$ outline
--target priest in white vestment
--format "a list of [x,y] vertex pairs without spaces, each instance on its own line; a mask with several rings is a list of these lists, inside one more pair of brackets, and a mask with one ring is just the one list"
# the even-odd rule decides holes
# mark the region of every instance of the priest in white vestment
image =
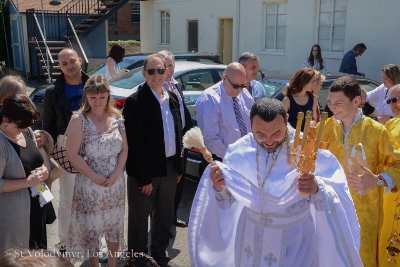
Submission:
[[328,151],[319,150],[314,174],[300,174],[289,166],[288,161],[293,143],[293,129],[288,130],[286,109],[279,100],[264,98],[259,100],[253,105],[250,116],[253,131],[229,146],[222,163],[217,161],[215,166],[208,166],[201,179],[192,206],[189,227],[189,250],[192,267],[220,266],[235,267],[264,266],[268,267],[281,266],[291,267],[336,266],[363,266],[359,254],[360,239],[358,222],[353,202],[348,189],[345,173],[336,158]]

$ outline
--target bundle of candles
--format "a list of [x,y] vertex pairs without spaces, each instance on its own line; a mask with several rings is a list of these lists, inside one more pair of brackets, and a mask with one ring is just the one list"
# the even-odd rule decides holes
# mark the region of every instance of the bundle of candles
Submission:
[[[326,112],[322,112],[321,116],[321,120],[319,124],[318,131],[316,127],[311,126],[312,115],[312,111],[307,111],[305,125],[302,138],[300,138],[300,131],[303,119],[304,119],[304,112],[299,112],[297,117],[297,121],[295,134],[293,147],[289,163],[292,168],[296,168],[299,173],[304,174],[312,174],[315,170],[315,162],[317,158],[318,148],[327,149],[329,144],[329,143],[321,141],[323,131],[328,114]],[[301,141],[301,144],[299,153],[299,157],[297,157],[298,151],[298,147]]]

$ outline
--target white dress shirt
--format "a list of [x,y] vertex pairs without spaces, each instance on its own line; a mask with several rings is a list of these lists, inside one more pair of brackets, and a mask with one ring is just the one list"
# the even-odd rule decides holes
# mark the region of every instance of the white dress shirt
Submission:
[[374,89],[374,90],[367,93],[367,102],[370,104],[375,106],[375,110],[377,117],[379,117],[383,115],[392,116],[393,116],[393,114],[389,104],[385,103],[390,97],[390,93],[389,95],[388,90],[383,83],[380,86]]
[[309,65],[308,58],[303,62],[302,67],[303,68],[311,68],[315,70],[321,71],[325,70],[323,71],[327,72],[326,65],[324,61],[322,63],[322,69],[321,67],[318,60],[316,59],[314,59],[314,64],[312,67],[310,64]]
[[[196,102],[197,123],[203,134],[205,145],[211,153],[223,159],[228,146],[241,138],[241,134],[234,110],[232,97],[227,94],[221,81],[203,92]],[[247,132],[251,132],[250,115],[251,106],[255,103],[248,90],[244,90],[237,96],[242,116],[246,124]]]
[[159,96],[152,88],[152,92],[158,101],[159,101],[162,115],[164,134],[164,140],[166,157],[170,157],[175,155],[176,153],[175,133],[173,116],[170,110],[169,100],[169,96],[166,90],[163,87],[163,92],[161,96]]

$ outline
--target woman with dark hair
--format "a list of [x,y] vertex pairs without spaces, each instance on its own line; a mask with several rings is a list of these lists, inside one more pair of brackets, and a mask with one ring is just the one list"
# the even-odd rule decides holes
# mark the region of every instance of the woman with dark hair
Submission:
[[39,198],[31,198],[29,188],[37,186],[42,181],[48,178],[48,172],[43,163],[43,159],[36,145],[34,136],[32,131],[29,127],[38,121],[39,115],[34,105],[26,95],[18,94],[4,100],[0,109],[0,209],[0,255],[3,255],[8,248],[21,248],[25,249],[29,248],[32,242],[40,242],[39,247],[43,247],[41,242],[46,242],[46,225],[44,220],[42,225],[32,230],[32,223],[32,219],[30,215],[33,210],[36,217],[40,217],[42,211],[31,209],[39,206]]
[[123,170],[127,158],[128,148],[122,115],[113,105],[108,82],[103,75],[94,75],[88,79],[84,87],[84,92],[81,109],[71,117],[66,134],[75,138],[68,139],[66,147],[67,156],[73,166],[79,173],[76,177],[73,196],[71,220],[68,237],[67,251],[75,255],[74,260],[86,261],[88,258],[91,266],[98,266],[99,246],[100,239],[105,238],[109,252],[108,261],[110,267],[117,267],[117,252],[124,249],[125,181]]
[[304,62],[302,65],[302,68],[311,68],[315,70],[319,70],[319,71],[323,70],[327,71],[325,62],[323,61],[321,53],[321,49],[319,45],[317,44],[315,44],[312,48],[309,56]]
[[[288,121],[293,128],[296,128],[297,120],[297,116],[298,112],[303,112],[304,114],[310,109],[313,113],[313,120],[317,122],[317,99],[313,92],[317,82],[316,78],[316,74],[314,70],[310,68],[301,68],[291,79],[289,85],[285,88],[284,93],[285,97],[282,101],[287,110],[289,117]],[[305,120],[304,119],[301,128],[302,132],[304,128]]]
[[371,91],[367,93],[367,102],[370,104],[375,106],[375,110],[377,119],[380,123],[385,124],[393,115],[392,111],[389,104],[386,102],[390,99],[389,90],[391,87],[397,84],[400,84],[400,66],[393,64],[388,64],[383,67],[381,71],[382,82],[383,82],[380,86]]
[[125,55],[125,49],[121,44],[115,43],[111,48],[108,53],[106,64],[106,72],[105,76],[107,80],[109,80],[119,75],[128,71],[127,69],[120,70],[120,68],[119,63],[122,62]]

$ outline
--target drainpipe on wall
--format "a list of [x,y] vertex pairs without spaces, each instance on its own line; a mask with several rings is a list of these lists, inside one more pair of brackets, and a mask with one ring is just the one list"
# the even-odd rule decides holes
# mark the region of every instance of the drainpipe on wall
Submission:
[[240,35],[240,28],[241,22],[240,24],[241,18],[240,14],[241,8],[241,0],[238,0],[238,10],[237,14],[238,18],[238,22],[237,39],[237,61],[239,60],[240,56],[240,37],[239,39]]

